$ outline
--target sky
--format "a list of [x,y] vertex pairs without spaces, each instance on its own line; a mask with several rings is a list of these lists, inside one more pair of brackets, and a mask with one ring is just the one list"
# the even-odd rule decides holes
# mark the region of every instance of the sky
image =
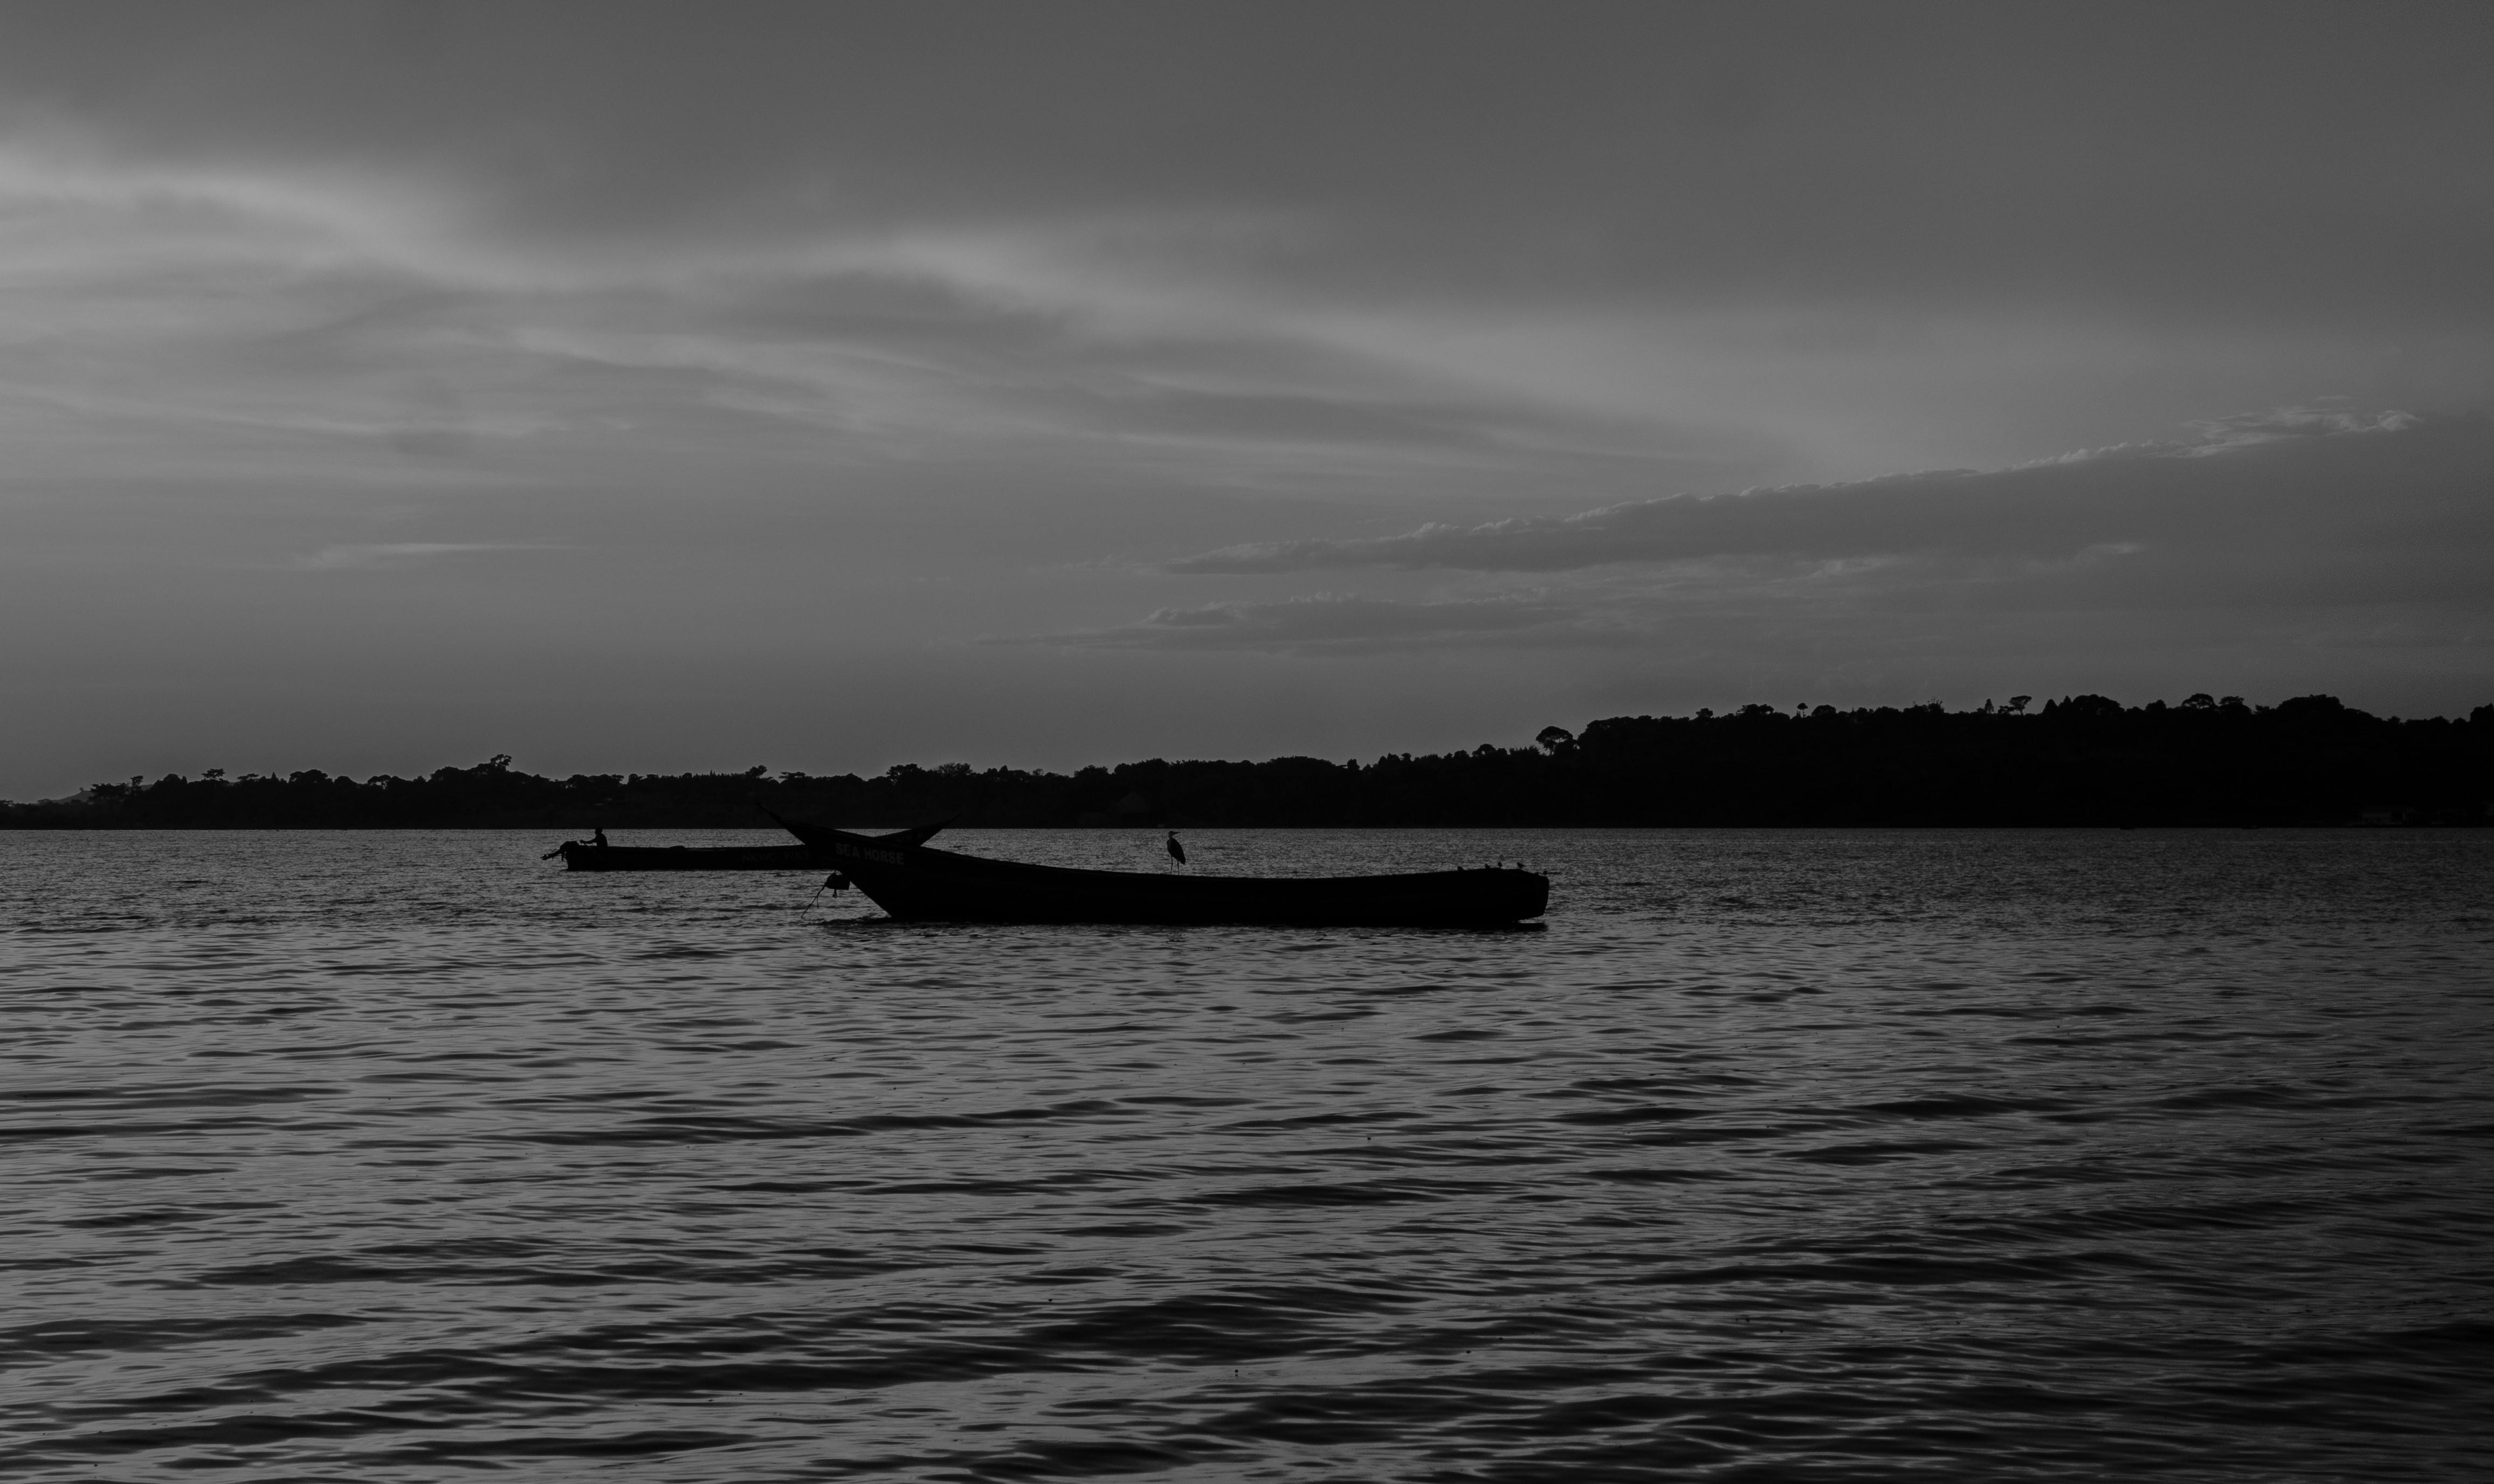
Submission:
[[169,772],[417,773],[507,752],[529,772],[878,771],[897,761],[1057,768],[1168,757],[1353,756],[1525,742],[1545,725],[1745,704],[1903,705],[2100,691],[2125,701],[2327,692],[2383,714],[2453,714],[2494,692],[2494,7],[2458,5],[1252,4],[252,3],[175,7],[81,0],[0,10],[0,798]]

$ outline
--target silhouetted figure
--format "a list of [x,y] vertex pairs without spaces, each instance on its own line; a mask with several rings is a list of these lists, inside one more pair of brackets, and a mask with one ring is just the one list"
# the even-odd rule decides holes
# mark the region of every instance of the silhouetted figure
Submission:
[[592,844],[594,848],[605,849],[610,844],[601,827],[593,829]]
[[1186,863],[1186,855],[1183,847],[1172,831],[1167,836],[1166,849],[1171,858],[1181,866]]

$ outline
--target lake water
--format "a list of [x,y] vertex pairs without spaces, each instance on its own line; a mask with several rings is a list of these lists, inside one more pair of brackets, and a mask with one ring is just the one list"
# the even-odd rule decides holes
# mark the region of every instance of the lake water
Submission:
[[[1545,931],[955,928],[892,925],[802,874],[575,876],[535,859],[557,833],[0,833],[0,1477],[82,1480],[796,1479],[1553,1480],[2462,1479],[2494,1478],[2494,832],[1192,832],[1196,870],[1325,872],[1520,861],[1554,877]],[[1158,868],[1156,833],[957,831],[938,844],[1004,857]],[[767,840],[690,833],[617,836],[624,844]]]

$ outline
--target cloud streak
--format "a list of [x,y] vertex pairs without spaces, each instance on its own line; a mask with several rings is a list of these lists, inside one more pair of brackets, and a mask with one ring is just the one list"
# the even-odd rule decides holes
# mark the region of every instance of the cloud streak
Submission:
[[988,643],[1032,643],[1082,649],[1144,649],[1186,651],[1252,651],[1315,655],[1349,655],[1418,648],[1543,647],[1624,641],[1631,636],[1614,628],[1605,639],[1597,612],[1580,603],[1548,601],[1531,593],[1408,602],[1347,594],[1316,594],[1274,602],[1230,602],[1160,609],[1135,624]]
[[301,560],[298,565],[307,570],[324,571],[402,568],[447,559],[485,553],[553,549],[541,543],[395,542],[391,543],[357,543],[330,545]]
[[1910,555],[2047,560],[2101,549],[2262,542],[2278,522],[2372,527],[2392,509],[2450,523],[2473,542],[2484,539],[2484,503],[2474,498],[2494,476],[2494,442],[2481,421],[2431,426],[2404,412],[2363,417],[2342,410],[2299,409],[2205,424],[2197,441],[2107,448],[1995,471],[1944,470],[1833,485],[1802,485],[1712,497],[1677,496],[1613,505],[1560,518],[1519,518],[1462,528],[1433,523],[1397,536],[1347,539],[1297,539],[1234,546],[1171,561],[1166,569],[1179,574],[1267,574],[1385,567],[1547,573],[1608,565],[1768,556],[1832,560]]

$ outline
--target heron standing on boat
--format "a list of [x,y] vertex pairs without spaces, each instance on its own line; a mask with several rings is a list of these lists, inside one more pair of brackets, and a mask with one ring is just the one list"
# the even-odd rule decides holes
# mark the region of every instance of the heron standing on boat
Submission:
[[1166,841],[1167,852],[1175,863],[1181,865],[1186,864],[1186,855],[1183,847],[1172,830],[1168,834]]

